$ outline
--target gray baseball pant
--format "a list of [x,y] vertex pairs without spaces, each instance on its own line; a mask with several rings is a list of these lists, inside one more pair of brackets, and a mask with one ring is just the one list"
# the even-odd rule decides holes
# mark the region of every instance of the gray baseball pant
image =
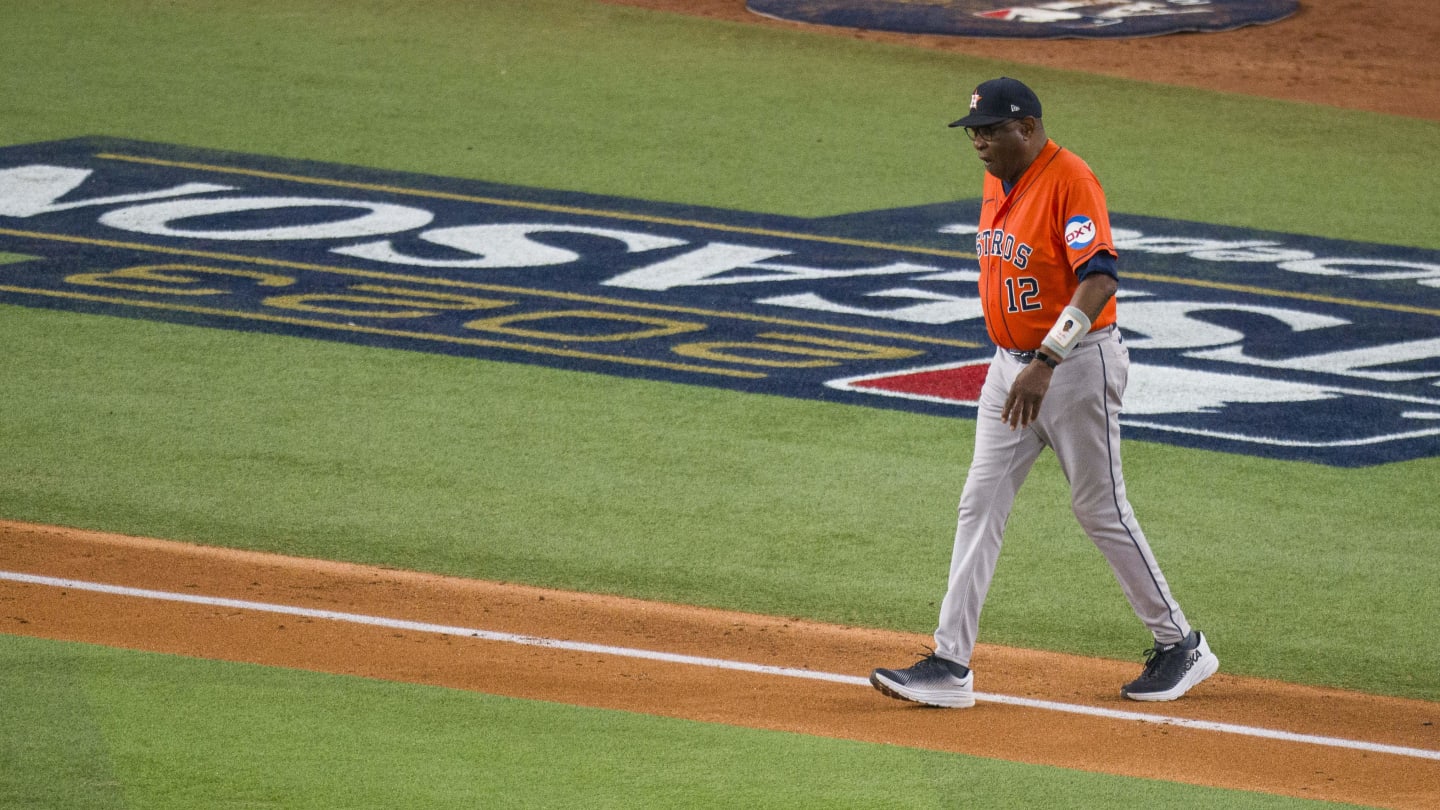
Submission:
[[1128,501],[1121,467],[1119,415],[1129,368],[1128,351],[1114,326],[1088,334],[1056,369],[1036,422],[1014,432],[1000,417],[1011,383],[1024,365],[1006,350],[998,350],[989,368],[979,401],[974,456],[962,493],[948,585],[934,638],[938,656],[969,666],[977,636],[979,620],[1001,550],[1003,531],[1019,489],[1045,446],[1053,449],[1072,490],[1072,509],[1082,528],[1107,559],[1132,609],[1160,644],[1177,643],[1192,629],[1174,598]]

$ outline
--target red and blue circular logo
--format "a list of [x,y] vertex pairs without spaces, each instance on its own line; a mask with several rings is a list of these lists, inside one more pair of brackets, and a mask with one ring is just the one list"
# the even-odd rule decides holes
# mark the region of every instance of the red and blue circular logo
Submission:
[[1079,250],[1088,246],[1094,241],[1097,230],[1095,223],[1090,217],[1083,215],[1074,215],[1065,224],[1065,242],[1071,249]]

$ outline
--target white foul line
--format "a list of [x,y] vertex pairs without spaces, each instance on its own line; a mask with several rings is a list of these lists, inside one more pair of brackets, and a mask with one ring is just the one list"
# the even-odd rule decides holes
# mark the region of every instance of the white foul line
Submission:
[[[557,639],[276,604],[143,589],[12,572],[0,571],[0,580],[145,599],[221,607],[326,620],[562,650],[650,660],[862,686],[869,686],[867,678],[808,670]],[[979,701],[1118,720],[1177,726],[1223,733],[1440,761],[1440,751],[1297,733],[1259,727],[1158,715],[979,692],[975,695]]]

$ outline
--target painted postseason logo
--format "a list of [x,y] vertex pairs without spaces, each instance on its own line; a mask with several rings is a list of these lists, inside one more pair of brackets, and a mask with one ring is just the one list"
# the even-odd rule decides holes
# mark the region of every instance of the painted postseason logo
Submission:
[[[973,246],[978,200],[814,220],[774,217],[99,138],[0,149],[0,302],[301,336],[971,418],[993,349],[984,329]],[[1129,438],[1349,467],[1440,455],[1440,253],[1114,214],[1111,228],[1121,255],[1120,323],[1133,360],[1122,423]],[[1066,226],[1072,245],[1093,239],[1083,216]]]
[[1000,0],[748,0],[748,9],[765,16],[834,26],[916,33],[1013,38],[1121,38],[1163,35],[1183,31],[1224,31],[1248,25],[1272,22],[1294,14],[1299,0],[1041,0],[1037,2],[1004,2]]

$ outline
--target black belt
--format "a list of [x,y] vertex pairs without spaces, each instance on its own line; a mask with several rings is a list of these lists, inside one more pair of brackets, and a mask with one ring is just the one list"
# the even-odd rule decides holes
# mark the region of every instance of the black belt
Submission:
[[[1034,360],[1039,350],[1024,351],[1003,349],[1018,362],[1022,364],[1027,364]],[[1118,333],[1117,326],[1111,325],[1093,332],[1082,338],[1082,342],[1091,338],[1100,339],[1097,337],[1114,331]],[[1052,352],[1047,356],[1054,356]]]

